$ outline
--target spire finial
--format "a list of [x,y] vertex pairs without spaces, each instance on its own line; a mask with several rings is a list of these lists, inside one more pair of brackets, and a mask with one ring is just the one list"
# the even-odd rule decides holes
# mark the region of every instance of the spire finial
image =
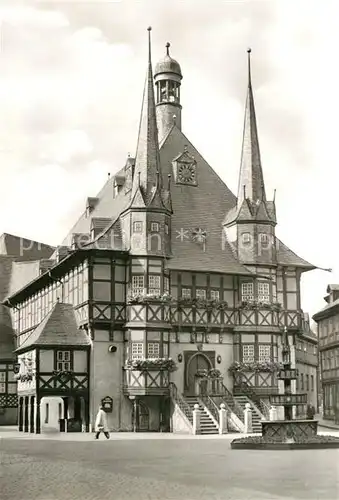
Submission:
[[248,57],[248,85],[251,86],[251,48],[249,48],[247,49]]
[[166,50],[167,56],[169,56],[169,52],[170,44],[168,41],[166,44]]
[[151,35],[152,27],[149,26],[147,29],[148,33],[148,41],[149,57],[149,64],[151,61]]

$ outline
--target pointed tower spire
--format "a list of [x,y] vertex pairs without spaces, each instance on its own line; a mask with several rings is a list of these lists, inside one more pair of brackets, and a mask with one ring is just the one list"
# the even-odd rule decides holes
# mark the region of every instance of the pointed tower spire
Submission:
[[151,57],[151,29],[149,26],[148,31],[148,64],[144,91],[136,155],[135,164],[135,170],[132,191],[132,200],[140,187],[146,202],[151,198],[153,190],[157,183],[157,172],[159,172],[159,188],[162,188],[162,178],[160,164],[158,138],[153,81],[153,77]]
[[237,206],[239,210],[244,200],[244,186],[245,186],[247,198],[253,203],[257,203],[258,200],[266,202],[266,198],[263,174],[261,162],[258,135],[254,102],[251,78],[251,49],[248,49],[248,86],[244,124],[240,172],[239,177]]

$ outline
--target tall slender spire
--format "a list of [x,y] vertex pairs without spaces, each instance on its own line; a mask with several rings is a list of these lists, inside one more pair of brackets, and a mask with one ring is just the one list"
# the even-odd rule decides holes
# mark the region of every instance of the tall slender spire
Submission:
[[142,107],[139,131],[135,164],[135,170],[132,191],[132,201],[135,194],[140,187],[146,203],[151,199],[154,189],[157,184],[157,172],[159,172],[158,188],[162,188],[162,179],[160,163],[158,137],[153,81],[153,77],[151,57],[151,29],[149,26],[148,31],[148,62],[146,78],[144,90]]
[[244,201],[244,194],[246,191],[246,197],[253,203],[258,203],[258,201],[266,201],[265,187],[261,162],[258,136],[256,118],[251,78],[251,49],[248,49],[248,87],[245,112],[241,161],[238,189],[238,198],[237,205],[239,209]]

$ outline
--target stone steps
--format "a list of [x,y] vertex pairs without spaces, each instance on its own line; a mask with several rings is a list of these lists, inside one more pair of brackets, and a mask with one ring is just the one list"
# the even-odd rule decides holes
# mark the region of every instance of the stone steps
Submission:
[[193,405],[198,404],[201,412],[200,417],[200,421],[201,433],[202,435],[211,434],[216,434],[220,433],[218,428],[205,409],[199,402],[196,397],[186,397],[184,398],[186,402],[190,407],[193,412],[195,406]]
[[253,433],[261,433],[262,431],[261,421],[262,417],[258,410],[252,401],[246,396],[234,396],[234,398],[244,411],[246,403],[250,403],[252,411],[252,423]]

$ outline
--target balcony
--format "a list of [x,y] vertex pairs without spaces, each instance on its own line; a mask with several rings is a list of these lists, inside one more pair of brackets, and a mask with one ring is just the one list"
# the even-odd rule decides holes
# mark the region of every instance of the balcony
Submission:
[[148,395],[159,396],[164,396],[169,395],[169,376],[170,372],[175,370],[175,362],[170,358],[159,358],[151,359],[128,360],[124,368],[125,374],[125,378],[124,391],[127,396],[144,396]]

